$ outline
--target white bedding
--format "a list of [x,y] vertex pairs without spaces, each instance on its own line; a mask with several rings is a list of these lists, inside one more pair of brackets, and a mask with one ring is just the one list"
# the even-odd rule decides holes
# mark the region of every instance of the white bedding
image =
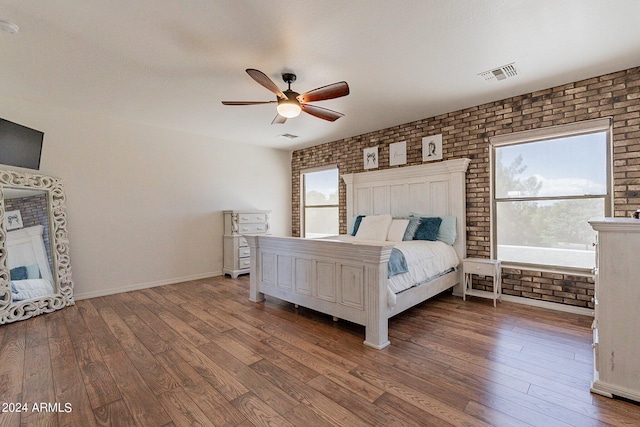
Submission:
[[389,286],[394,293],[398,293],[411,287],[417,285],[459,265],[459,260],[453,247],[441,241],[420,241],[415,240],[411,241],[396,242],[395,247],[403,253],[407,262],[409,272],[392,276],[389,280]]
[[[407,262],[408,272],[395,275],[388,279],[388,305],[390,308],[396,305],[396,294],[414,286],[422,284],[459,265],[460,261],[453,247],[444,242],[438,241],[410,240],[412,241],[392,242],[385,243],[393,243],[395,247],[403,253]],[[367,243],[362,240],[357,240],[352,236],[346,235],[328,237],[327,239],[358,243]],[[377,245],[381,242],[376,241]]]
[[54,294],[54,290],[53,287],[49,281],[44,279],[28,279],[26,280],[17,280],[11,281],[12,297],[12,301],[16,302],[20,301],[44,296]]

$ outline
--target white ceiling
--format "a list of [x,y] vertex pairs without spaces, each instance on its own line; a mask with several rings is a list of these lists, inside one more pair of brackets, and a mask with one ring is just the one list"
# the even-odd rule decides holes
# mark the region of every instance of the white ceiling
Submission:
[[[115,117],[130,121],[261,146],[290,149],[336,140],[484,103],[640,65],[640,0],[252,0],[106,0],[84,1],[0,0],[0,18],[16,23],[21,29],[16,35],[0,32],[0,96]],[[291,87],[299,93],[338,81],[348,81],[351,95],[315,104],[346,114],[333,124],[305,114],[282,125],[270,125],[275,115],[275,105],[235,107],[221,105],[221,100],[270,101],[276,97],[245,74],[245,68],[258,68],[284,89],[281,72],[295,72],[299,78]],[[513,62],[517,64],[521,75],[498,83],[486,83],[477,74]],[[278,136],[285,132],[300,136],[292,140]]]

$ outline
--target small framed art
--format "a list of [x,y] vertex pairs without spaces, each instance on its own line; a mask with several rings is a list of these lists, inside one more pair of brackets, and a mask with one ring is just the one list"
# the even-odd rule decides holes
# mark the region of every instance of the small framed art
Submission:
[[378,160],[379,162],[378,153],[378,146],[371,147],[363,149],[364,161],[364,169],[371,169],[378,168]]
[[5,212],[4,221],[5,219],[5,230],[11,230],[21,228],[23,228],[23,221],[21,215],[20,210],[16,210],[10,211]]
[[406,141],[395,143],[389,145],[389,151],[390,149],[389,158],[390,166],[398,165],[402,165],[407,163],[406,152]]
[[439,135],[435,135],[422,138],[422,152],[423,162],[426,162],[436,160],[440,160],[443,158],[442,147],[442,134],[437,134]]

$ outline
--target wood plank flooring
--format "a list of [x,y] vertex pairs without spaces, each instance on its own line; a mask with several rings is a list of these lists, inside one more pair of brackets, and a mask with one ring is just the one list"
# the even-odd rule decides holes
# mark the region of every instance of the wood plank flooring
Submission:
[[364,328],[344,321],[333,322],[331,317],[273,299],[257,304],[248,301],[248,275],[237,279],[219,277],[80,301],[75,306],[17,323],[0,326],[0,410],[0,426],[302,426],[309,427],[324,426],[640,426],[640,405],[589,393],[592,365],[590,318],[503,302],[494,309],[490,300],[471,298],[466,302],[450,295],[441,295],[391,319],[390,328],[391,346],[381,352],[363,346]]

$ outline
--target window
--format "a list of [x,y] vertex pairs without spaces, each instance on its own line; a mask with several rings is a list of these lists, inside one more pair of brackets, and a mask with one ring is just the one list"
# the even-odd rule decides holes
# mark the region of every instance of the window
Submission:
[[313,169],[305,171],[301,174],[302,188],[302,236],[308,238],[321,237],[339,234],[339,212],[338,189],[338,171],[337,167],[333,166],[329,168]]
[[492,188],[491,203],[492,231],[492,255],[507,264],[566,270],[570,271],[590,269],[595,265],[595,252],[592,244],[595,240],[595,233],[587,222],[592,217],[610,216],[612,211],[611,146],[611,127],[609,118],[589,121],[537,130],[510,134],[491,138],[491,170]]

